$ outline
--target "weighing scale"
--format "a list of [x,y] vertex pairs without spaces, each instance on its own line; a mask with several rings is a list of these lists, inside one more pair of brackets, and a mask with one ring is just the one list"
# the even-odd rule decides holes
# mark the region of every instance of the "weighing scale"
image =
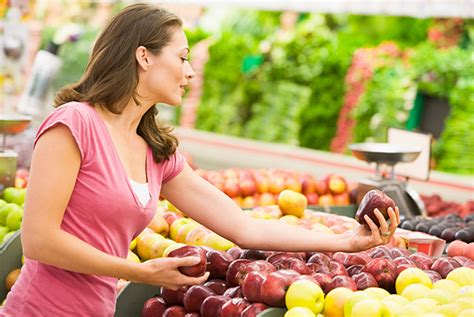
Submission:
[[6,148],[6,139],[7,135],[14,135],[23,132],[28,126],[32,118],[28,116],[17,114],[0,114],[0,133],[2,136],[2,140],[0,146],[0,194],[4,188],[14,186],[17,166],[17,153],[13,150]]
[[[400,214],[408,218],[412,218],[418,215],[426,216],[426,212],[424,204],[418,193],[413,188],[408,185],[408,177],[405,180],[397,179],[394,168],[397,163],[405,163],[414,161],[422,151],[420,147],[387,143],[358,143],[356,144],[351,144],[349,148],[357,159],[370,163],[376,163],[375,174],[372,178],[363,179],[359,182],[358,187],[357,203],[359,203],[367,192],[372,189],[378,189],[383,191],[394,200],[395,204],[399,207]],[[382,167],[387,167],[388,172]]]

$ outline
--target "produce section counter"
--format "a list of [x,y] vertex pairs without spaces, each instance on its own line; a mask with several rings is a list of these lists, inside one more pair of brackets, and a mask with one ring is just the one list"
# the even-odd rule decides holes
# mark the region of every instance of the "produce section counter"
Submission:
[[[275,168],[292,169],[310,173],[317,177],[322,177],[331,172],[336,172],[350,181],[356,182],[361,179],[373,176],[375,167],[349,156],[303,148],[295,146],[263,142],[228,136],[185,128],[176,128],[176,133],[180,140],[180,149],[191,155],[194,163],[199,167],[205,169],[221,169],[233,167],[256,168]],[[430,180],[426,182],[410,179],[409,184],[422,194],[429,195],[436,193],[442,194],[444,199],[453,201],[464,202],[474,198],[474,177],[464,176],[431,171]]]

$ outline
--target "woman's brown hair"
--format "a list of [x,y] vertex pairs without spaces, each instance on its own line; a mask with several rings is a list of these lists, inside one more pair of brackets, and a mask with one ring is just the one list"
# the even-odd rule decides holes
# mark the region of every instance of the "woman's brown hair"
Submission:
[[[139,46],[144,46],[154,54],[159,54],[164,47],[170,42],[174,31],[182,25],[182,21],[174,14],[149,4],[135,4],[127,7],[112,18],[95,42],[89,62],[81,79],[77,82],[62,88],[57,94],[54,102],[56,108],[70,101],[86,102],[93,106],[102,107],[115,114],[121,114],[131,96],[137,105],[140,105],[137,96],[138,73],[135,52]],[[152,149],[155,162],[160,162],[170,157],[175,151],[178,145],[177,139],[171,134],[172,128],[157,122],[156,117],[158,111],[156,107],[152,107],[143,115],[136,132],[144,138],[147,143]]]

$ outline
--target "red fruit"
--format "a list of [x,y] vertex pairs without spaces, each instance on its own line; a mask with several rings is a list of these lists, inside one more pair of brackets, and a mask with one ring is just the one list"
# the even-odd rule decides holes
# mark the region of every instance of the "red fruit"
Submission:
[[474,269],[474,261],[472,260],[470,260],[468,261],[463,264],[463,267],[467,267],[473,269]]
[[160,297],[155,297],[148,299],[144,304],[141,315],[143,317],[150,317],[159,316],[163,315],[163,314],[167,307],[166,302]]
[[474,260],[474,242],[470,242],[465,248],[462,255],[472,260]]
[[222,307],[225,303],[231,299],[230,297],[217,295],[213,295],[208,297],[202,303],[200,311],[201,317],[212,317],[221,316],[221,313]]
[[433,284],[434,283],[437,281],[442,279],[441,275],[437,272],[432,270],[424,270],[425,274],[426,272],[430,278]]
[[311,269],[307,267],[306,263],[298,259],[294,258],[285,258],[278,261],[275,263],[275,267],[279,270],[291,269],[303,275],[311,273]]
[[356,283],[357,289],[358,290],[363,290],[370,287],[378,287],[378,284],[372,274],[366,272],[362,272],[357,274],[356,274],[351,277],[354,281]]
[[306,196],[308,203],[308,205],[317,205],[319,200],[319,195],[316,193],[308,193],[304,195]]
[[418,267],[419,268],[423,270],[429,270],[431,267],[433,263],[433,261],[430,257],[423,253],[417,252],[418,253],[411,254],[409,257],[409,259],[413,260]]
[[418,268],[417,267],[416,263],[409,258],[401,256],[394,259],[393,262],[396,268],[396,276],[397,276],[404,270],[411,267],[416,268]]
[[317,252],[316,252],[308,259],[307,263],[314,263],[316,264],[328,266],[331,259],[330,257],[323,253]]
[[317,273],[310,275],[316,280],[323,290],[325,290],[328,285],[332,280],[332,278],[330,275],[323,273]]
[[403,257],[407,257],[412,253],[408,250],[403,248],[394,247],[394,248],[389,249],[391,255],[393,259],[403,256]]
[[370,259],[370,258],[367,254],[363,253],[352,253],[336,252],[333,256],[333,260],[335,260],[338,262],[343,264],[346,268],[353,265],[363,265],[367,263]]
[[185,317],[186,313],[186,311],[184,307],[180,306],[171,306],[166,309],[162,315],[162,317]]
[[243,251],[240,247],[235,246],[226,251],[229,255],[231,255],[234,260],[238,259]]
[[206,253],[202,248],[194,246],[184,246],[170,252],[168,257],[186,257],[191,256],[198,257],[202,260],[198,264],[191,266],[185,266],[179,267],[179,271],[183,274],[188,276],[195,277],[201,276],[205,274],[207,266]]
[[221,315],[221,316],[232,317],[240,317],[242,313],[250,304],[249,302],[242,298],[232,298],[232,299],[228,301],[222,306]]
[[260,291],[262,284],[266,278],[268,273],[264,272],[254,271],[248,273],[245,277],[241,285],[242,294],[246,297],[245,298],[251,302],[263,302]]
[[343,275],[348,276],[347,270],[345,269],[344,265],[333,260],[332,259],[329,263],[328,268],[328,274],[332,276],[333,277],[339,275]]
[[232,256],[227,253],[215,250],[210,250],[206,252],[207,265],[207,269],[210,273],[210,278],[214,279],[218,279],[225,278],[227,270],[230,264],[233,260]]
[[448,245],[447,252],[448,256],[452,257],[459,256],[463,255],[464,251],[468,244],[465,242],[459,240],[455,240]]
[[372,274],[380,287],[385,289],[390,292],[394,290],[396,275],[396,268],[392,261],[388,259],[384,258],[376,258],[371,260],[363,267],[362,271]]
[[185,286],[177,290],[173,290],[162,287],[161,286],[160,292],[161,296],[164,300],[168,306],[179,306],[183,305],[183,302],[184,296],[187,291],[189,287]]
[[227,283],[223,280],[217,279],[212,279],[214,280],[210,280],[203,284],[204,286],[208,287],[214,291],[217,295],[221,295],[225,292],[228,287]]
[[231,298],[243,297],[242,291],[240,286],[236,286],[234,287],[229,288],[221,295],[226,296],[227,296]]
[[251,249],[247,249],[243,250],[239,257],[240,259],[259,260],[265,260],[268,256],[267,252],[266,251]]
[[239,286],[240,285],[241,285],[244,279],[249,272],[257,271],[259,272],[270,273],[276,271],[276,268],[270,263],[266,261],[262,260],[258,260],[239,266],[239,267],[238,271],[235,276],[235,280]]
[[335,288],[342,287],[348,288],[354,291],[355,291],[357,290],[357,286],[354,280],[350,279],[352,278],[348,276],[334,276],[329,284],[328,283],[324,289],[324,292],[327,293],[331,291],[331,290]]
[[285,307],[285,295],[288,288],[294,281],[299,274],[293,271],[289,270],[281,270],[269,274],[263,282],[261,286],[260,292],[264,303],[270,306],[275,307]]
[[349,276],[353,277],[353,276],[362,272],[363,265],[353,265],[347,268],[347,273],[348,271]]
[[370,219],[373,220],[376,225],[379,226],[379,222],[374,213],[374,210],[377,209],[381,212],[385,219],[389,218],[388,212],[388,208],[395,210],[395,204],[393,200],[383,192],[379,190],[375,189],[367,192],[362,199],[358,209],[356,213],[355,218],[359,223],[368,225],[367,224],[364,218],[365,215],[369,216]]
[[434,261],[434,262],[432,266],[431,265],[431,270],[437,271],[441,276],[442,278],[446,278],[446,277],[450,272],[456,268],[461,267],[461,265],[457,261],[452,258],[446,257],[441,257]]
[[240,317],[257,317],[258,314],[269,308],[268,306],[262,303],[253,303],[242,311],[242,313]]
[[457,262],[461,264],[461,266],[464,266],[466,262],[470,261],[470,259],[464,256],[457,256],[453,257]]
[[369,253],[372,258],[381,258],[392,259],[392,255],[390,251],[387,247],[383,246],[379,246],[370,250]]
[[189,288],[184,297],[183,302],[184,306],[188,312],[200,312],[201,306],[205,299],[210,296],[217,295],[211,288],[201,285],[194,285]]
[[245,265],[251,262],[250,260],[246,259],[237,259],[230,263],[226,275],[226,280],[229,286],[234,286],[238,285],[238,282],[236,278],[240,270],[240,267]]

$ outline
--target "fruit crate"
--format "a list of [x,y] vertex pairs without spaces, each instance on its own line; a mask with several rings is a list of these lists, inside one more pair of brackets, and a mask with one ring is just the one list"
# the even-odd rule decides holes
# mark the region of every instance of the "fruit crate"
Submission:
[[352,204],[351,205],[341,206],[329,206],[313,205],[309,205],[307,208],[311,210],[329,213],[332,214],[350,217],[350,218],[354,218],[355,217],[356,209],[357,211],[356,205]]
[[20,231],[17,231],[8,241],[1,246],[0,251],[0,303],[6,298],[7,292],[5,281],[8,274],[13,270],[21,267],[22,248],[21,243]]
[[160,287],[150,285],[134,283],[131,282],[123,288],[117,296],[115,317],[120,317],[141,316],[141,312],[145,301],[154,296],[159,295],[160,291]]

